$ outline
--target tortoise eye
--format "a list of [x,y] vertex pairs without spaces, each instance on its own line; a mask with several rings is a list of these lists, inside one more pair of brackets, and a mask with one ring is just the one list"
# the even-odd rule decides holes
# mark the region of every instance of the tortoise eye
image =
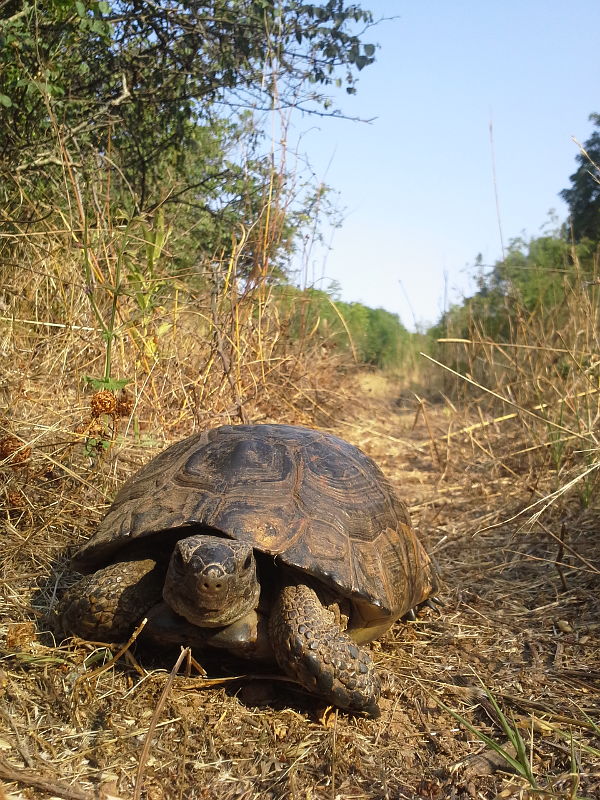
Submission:
[[243,566],[243,570],[249,569],[252,563],[252,553],[250,553],[245,560]]

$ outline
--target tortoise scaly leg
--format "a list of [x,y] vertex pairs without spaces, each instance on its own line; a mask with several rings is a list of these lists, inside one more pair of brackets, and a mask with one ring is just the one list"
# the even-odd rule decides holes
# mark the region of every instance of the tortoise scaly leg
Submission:
[[160,601],[166,567],[152,559],[138,559],[114,563],[82,579],[68,590],[62,598],[57,609],[58,618],[56,627],[60,633],[94,641],[115,642],[126,640],[136,625],[150,608]]
[[272,646],[279,666],[311,692],[317,694],[336,706],[353,711],[363,711],[374,717],[380,714],[377,703],[380,692],[380,683],[369,653],[360,647],[339,627],[332,612],[323,607],[316,592],[307,585],[290,583],[284,586],[275,601],[270,620],[270,633]]

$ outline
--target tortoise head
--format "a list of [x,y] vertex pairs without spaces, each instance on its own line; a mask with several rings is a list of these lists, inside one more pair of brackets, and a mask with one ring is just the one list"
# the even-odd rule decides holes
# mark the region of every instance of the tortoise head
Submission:
[[175,612],[193,624],[203,627],[219,627],[231,624],[257,607],[260,589],[256,573],[256,564],[251,544],[209,535],[195,535],[177,541],[171,557],[163,589],[163,599]]

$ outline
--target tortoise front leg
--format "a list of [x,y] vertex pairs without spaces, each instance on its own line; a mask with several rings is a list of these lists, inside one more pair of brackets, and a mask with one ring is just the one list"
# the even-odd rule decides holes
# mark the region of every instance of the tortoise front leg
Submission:
[[136,625],[151,607],[161,600],[166,566],[151,559],[138,559],[114,563],[84,578],[70,588],[62,598],[57,609],[58,619],[57,628],[66,635],[75,635],[88,640],[107,642],[125,641]]
[[270,632],[272,645],[277,661],[281,668],[310,691],[319,695],[332,704],[353,711],[363,711],[374,717],[379,715],[378,700],[380,692],[380,683],[369,653],[360,647],[339,627],[332,612],[323,607],[316,592],[305,584],[290,583],[284,586],[274,604],[270,621]]

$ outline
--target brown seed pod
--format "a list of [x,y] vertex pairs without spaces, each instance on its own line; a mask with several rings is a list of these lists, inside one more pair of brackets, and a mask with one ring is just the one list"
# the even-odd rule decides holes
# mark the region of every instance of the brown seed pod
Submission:
[[10,510],[11,509],[21,508],[25,506],[25,499],[22,493],[18,491],[9,491],[6,496],[6,504]]
[[117,400],[116,407],[116,415],[120,417],[125,417],[130,415],[133,409],[134,405],[134,401],[130,398],[124,395]]
[[91,413],[93,417],[98,417],[104,414],[112,416],[116,415],[117,401],[115,396],[110,390],[102,390],[96,392],[91,398]]
[[14,467],[22,466],[31,458],[31,447],[26,445],[19,439],[15,436],[8,434],[0,440],[0,460],[9,460],[10,465]]

